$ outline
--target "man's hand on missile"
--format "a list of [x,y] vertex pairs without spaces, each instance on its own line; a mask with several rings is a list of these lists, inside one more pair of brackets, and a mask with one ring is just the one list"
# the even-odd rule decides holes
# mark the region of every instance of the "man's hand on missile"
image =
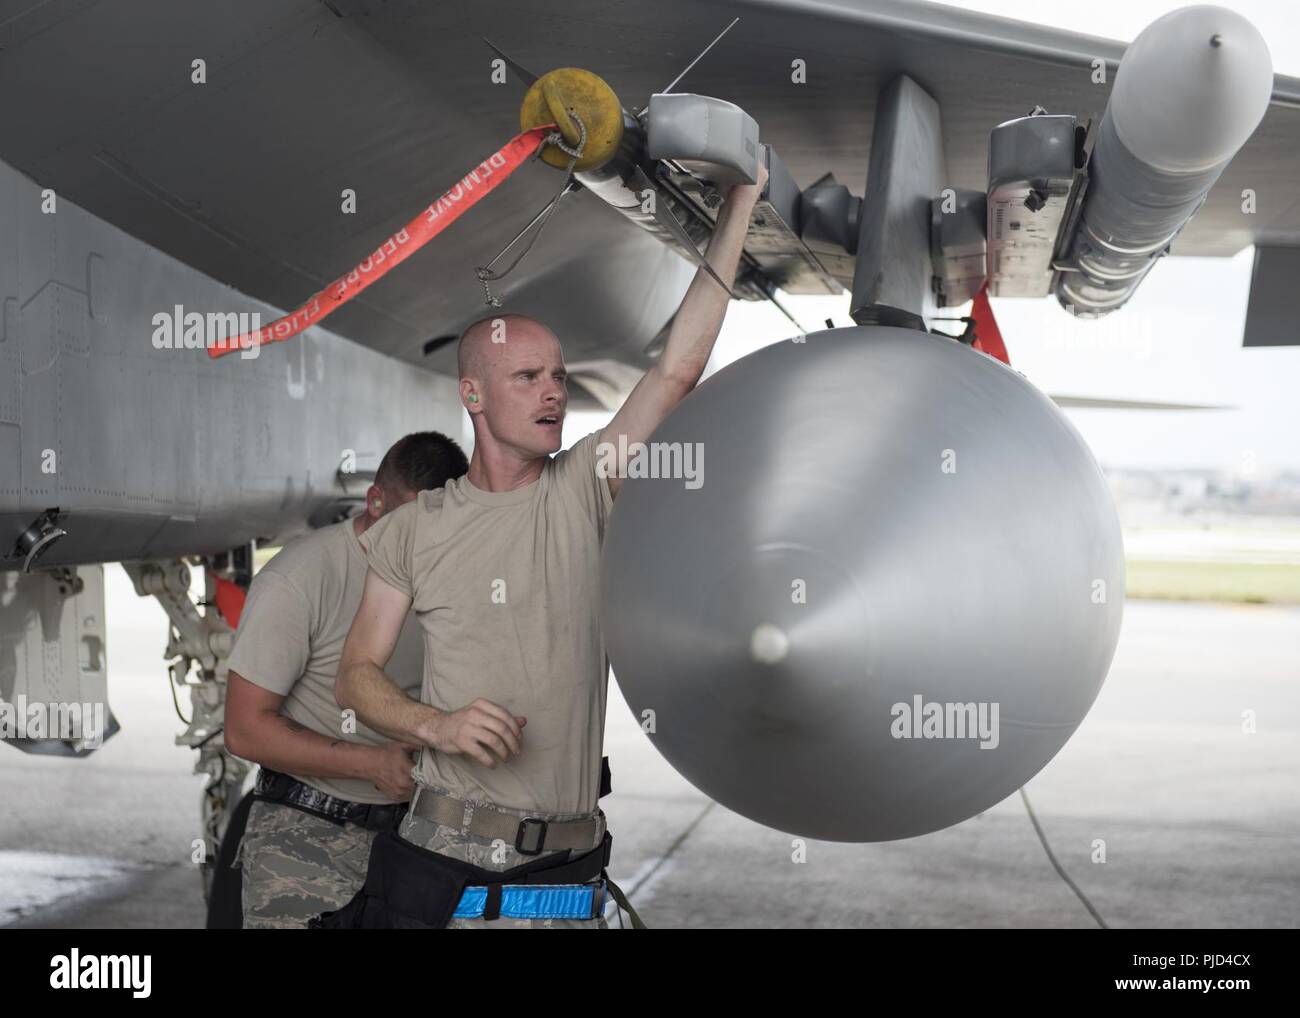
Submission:
[[744,202],[750,207],[758,200],[769,177],[769,173],[765,164],[761,160],[758,164],[757,181],[753,184],[746,184],[740,183],[731,186],[726,195],[726,200],[730,203],[737,204]]
[[466,755],[490,768],[494,768],[498,762],[506,762],[512,754],[518,756],[521,752],[522,728],[526,723],[526,718],[514,715],[505,708],[484,698],[478,698],[467,706],[455,711],[441,713],[424,724],[419,734],[423,742],[435,750],[450,755]]

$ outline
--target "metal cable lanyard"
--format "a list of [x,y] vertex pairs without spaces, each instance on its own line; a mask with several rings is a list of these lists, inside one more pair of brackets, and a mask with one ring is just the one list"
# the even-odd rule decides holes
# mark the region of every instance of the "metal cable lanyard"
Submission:
[[[548,133],[542,144],[552,144],[570,157],[560,189],[541,211],[501,249],[487,265],[476,269],[476,276],[483,286],[486,305],[501,308],[503,301],[490,290],[490,281],[500,281],[517,267],[532,249],[561,199],[568,191],[572,182],[574,167],[581,155],[587,140],[587,127],[576,113],[570,112],[570,117],[579,125],[580,137],[576,148],[569,147],[558,130]],[[537,228],[523,249],[508,266],[499,272],[493,272],[492,267],[539,221]]]

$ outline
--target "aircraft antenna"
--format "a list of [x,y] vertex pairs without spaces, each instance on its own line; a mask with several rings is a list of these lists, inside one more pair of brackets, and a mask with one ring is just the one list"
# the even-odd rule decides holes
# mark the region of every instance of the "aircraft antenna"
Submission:
[[684,69],[673,80],[662,92],[669,93],[694,66],[721,40],[740,19],[736,17],[713,41],[709,43],[701,53]]

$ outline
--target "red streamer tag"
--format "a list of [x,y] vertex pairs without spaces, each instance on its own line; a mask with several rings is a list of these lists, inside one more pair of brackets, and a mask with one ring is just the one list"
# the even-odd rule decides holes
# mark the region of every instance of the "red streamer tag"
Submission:
[[243,349],[289,339],[319,322],[419,250],[508,177],[538,149],[555,125],[545,125],[517,135],[464,176],[455,186],[445,192],[353,269],[314,295],[298,308],[257,331],[234,338],[225,338],[208,347],[208,354],[214,358]]
[[1010,366],[1009,356],[989,300],[987,282],[981,288],[973,300],[971,316],[975,324],[975,340],[972,347]]

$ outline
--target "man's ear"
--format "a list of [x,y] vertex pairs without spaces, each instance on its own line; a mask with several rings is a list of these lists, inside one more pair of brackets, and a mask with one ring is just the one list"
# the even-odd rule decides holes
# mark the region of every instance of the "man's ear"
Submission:
[[366,491],[366,502],[364,512],[373,523],[382,517],[386,509],[385,491],[377,484],[371,484]]
[[459,383],[459,390],[463,405],[468,412],[472,414],[482,411],[482,400],[476,384],[472,379],[462,378]]

